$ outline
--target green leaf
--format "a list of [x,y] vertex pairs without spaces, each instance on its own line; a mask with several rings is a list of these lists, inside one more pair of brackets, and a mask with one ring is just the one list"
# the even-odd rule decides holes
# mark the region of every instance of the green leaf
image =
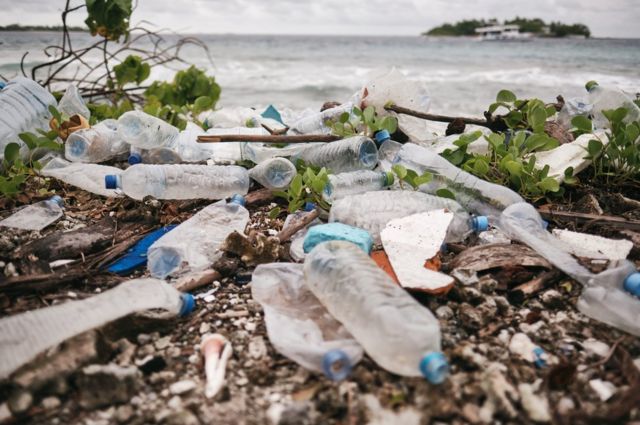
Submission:
[[428,172],[424,172],[422,175],[415,177],[414,182],[415,187],[431,182],[433,178],[432,174]]
[[270,210],[268,215],[270,219],[274,219],[278,217],[279,216],[281,212],[281,208],[277,206]]
[[403,166],[399,164],[396,164],[392,166],[392,170],[398,177],[398,178],[403,180],[407,175],[407,169]]
[[560,188],[559,184],[554,178],[550,177],[546,177],[536,185],[545,192],[557,192]]
[[547,116],[544,108],[535,108],[530,111],[528,118],[528,122],[530,126],[534,132],[540,132],[544,131],[544,124],[546,121]]
[[591,133],[593,126],[592,121],[588,118],[584,116],[579,115],[572,118],[571,123],[574,128],[579,131],[585,133]]
[[447,189],[443,188],[436,190],[436,195],[440,197],[455,200],[455,196],[452,192]]
[[63,121],[62,117],[60,113],[55,106],[49,104],[48,109],[51,114],[56,120],[59,123],[57,124],[61,124]]
[[522,174],[523,165],[522,163],[517,161],[511,160],[512,161],[507,161],[504,165],[510,175],[520,177]]
[[289,190],[292,195],[297,198],[301,196],[303,189],[303,180],[302,175],[298,174],[292,179]]
[[341,114],[339,118],[339,122],[343,124],[347,123],[349,120],[351,115],[347,112],[345,112]]
[[588,142],[587,148],[587,152],[591,158],[595,158],[599,156],[602,152],[603,150],[603,144],[600,140],[593,139]]
[[[21,133],[19,134],[19,138],[25,143],[30,150],[35,149],[37,146],[37,136],[32,133],[24,132],[26,133]],[[56,134],[57,136],[57,131]]]
[[369,125],[373,122],[375,114],[375,110],[373,106],[368,106],[363,112],[363,117],[365,124]]
[[484,176],[488,173],[490,168],[488,163],[485,159],[481,157],[477,157],[474,163],[474,174],[478,175],[479,176]]
[[508,90],[500,90],[497,95],[496,97],[496,101],[499,102],[513,103],[517,99],[514,93]]
[[16,143],[10,143],[5,146],[4,153],[4,159],[7,163],[11,165],[14,164],[19,157],[20,147],[21,146]]

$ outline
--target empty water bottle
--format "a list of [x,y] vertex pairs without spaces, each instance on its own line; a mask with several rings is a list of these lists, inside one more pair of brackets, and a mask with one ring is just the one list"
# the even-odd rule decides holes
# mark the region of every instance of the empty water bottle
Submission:
[[433,151],[412,143],[406,143],[397,153],[394,163],[400,164],[421,174],[426,171],[434,174],[431,182],[421,185],[419,189],[424,192],[434,194],[440,189],[445,188],[454,194],[457,202],[469,211],[486,216],[495,221],[499,218],[500,212],[506,207],[515,203],[523,202],[522,197],[510,189],[501,185],[490,183],[460,169]]
[[206,207],[152,244],[148,252],[148,268],[152,276],[162,278],[185,270],[194,271],[202,270],[213,264],[220,254],[217,250],[226,237],[234,231],[243,233],[249,218],[249,213],[244,207],[244,197],[235,194],[229,202],[220,201]]
[[399,286],[368,256],[352,243],[341,241],[330,241],[318,245],[307,255],[304,265],[304,273],[308,287],[335,319],[342,323],[375,362],[392,373],[407,376],[423,376],[434,384],[443,382],[448,374],[448,363],[441,352],[439,322],[428,309],[419,304],[415,299]]
[[129,151],[130,147],[119,135],[117,131],[117,121],[111,119],[107,119],[90,128],[77,131],[70,134],[65,144],[65,157],[69,160],[75,162],[84,162],[97,163],[106,161],[124,155]]
[[378,147],[378,155],[380,168],[385,171],[389,171],[398,152],[402,146],[402,144],[391,139],[390,133],[386,130],[381,130],[375,133],[375,141]]
[[118,120],[118,132],[121,138],[130,145],[143,149],[149,149],[171,145],[174,140],[178,137],[179,130],[175,127],[158,118],[140,111],[129,111],[122,115]]
[[588,117],[594,107],[584,99],[579,98],[567,99],[559,112],[558,111],[557,121],[562,127],[568,130],[573,127],[571,122],[574,117],[581,116]]
[[222,199],[237,193],[243,195],[247,193],[250,184],[247,170],[238,166],[217,166],[182,164],[166,164],[162,165],[144,164],[138,164],[130,167],[120,174],[105,176],[104,180],[106,189],[121,189],[124,194],[134,199],[142,200],[145,196],[151,196],[157,199]]
[[353,366],[362,359],[363,351],[361,346],[337,320],[331,316],[306,285],[301,264],[287,263],[273,263],[257,266],[252,277],[252,298],[263,306],[266,328],[271,343],[277,351],[309,370],[323,373],[332,380],[342,380],[348,376]]
[[279,157],[298,157],[305,151],[318,147],[319,143],[300,143],[290,144],[283,147],[277,147],[272,144],[252,143],[246,143],[243,147],[243,158],[251,161],[257,164],[261,163],[269,159]]
[[298,157],[308,164],[318,167],[325,167],[334,173],[338,173],[366,169],[372,169],[377,165],[378,159],[377,147],[373,141],[367,137],[362,136],[353,137],[321,145],[302,152]]
[[266,188],[274,190],[287,188],[297,173],[295,165],[290,161],[284,158],[272,158],[257,165],[253,168],[249,170],[249,176]]
[[604,87],[593,81],[589,81],[586,86],[589,98],[589,103],[593,105],[593,123],[596,128],[609,128],[609,120],[604,116],[603,111],[608,110],[614,110],[621,107],[627,108],[628,112],[623,121],[627,123],[640,120],[640,109],[626,93],[614,87]]
[[107,175],[117,175],[121,173],[121,169],[114,167],[88,163],[72,163],[61,158],[56,157],[47,162],[39,172],[42,176],[53,177],[66,183],[101,196],[112,197],[122,196],[113,189],[105,188],[105,179]]
[[69,301],[65,303],[22,313],[0,320],[0,379],[6,378],[18,368],[32,360],[43,351],[79,334],[102,326],[133,313],[154,309],[163,309],[171,314],[183,316],[193,311],[195,304],[192,295],[181,293],[168,284],[156,279],[138,279],[125,282],[114,288],[86,299],[77,301]]
[[463,240],[474,231],[478,232],[486,230],[488,226],[488,219],[483,216],[473,217],[455,201],[449,199],[415,191],[399,191],[378,191],[363,193],[340,199],[334,202],[330,211],[329,221],[342,223],[367,230],[371,235],[375,243],[380,244],[380,233],[389,221],[418,213],[441,209],[446,209],[455,215],[449,227],[446,238],[446,242],[458,242]]
[[0,226],[10,227],[27,230],[34,230],[39,231],[56,221],[63,215],[64,202],[62,198],[56,195],[47,200],[41,201],[26,207],[22,209],[0,222]]
[[328,125],[327,127],[327,121],[336,120],[345,112],[350,113],[355,105],[355,103],[351,101],[347,102],[347,103],[315,113],[304,116],[300,118],[291,124],[290,128],[292,132],[300,134],[328,134],[332,131]]
[[89,120],[90,116],[90,112],[78,91],[77,87],[74,85],[69,85],[66,90],[58,105],[59,112],[71,116],[78,114]]
[[393,174],[389,172],[379,172],[368,170],[358,170],[358,171],[336,174],[330,174],[322,195],[325,200],[330,203],[350,195],[372,191],[380,190],[393,184],[394,180]]

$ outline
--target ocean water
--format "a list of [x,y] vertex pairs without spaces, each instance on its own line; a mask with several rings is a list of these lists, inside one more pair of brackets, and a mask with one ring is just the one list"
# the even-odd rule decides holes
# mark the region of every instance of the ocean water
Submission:
[[[372,72],[395,67],[409,77],[425,83],[431,96],[433,113],[481,115],[500,89],[510,89],[521,97],[535,96],[550,102],[559,94],[569,97],[584,95],[584,83],[593,79],[603,84],[615,85],[631,93],[640,92],[640,39],[537,39],[527,42],[484,42],[466,39],[414,37],[396,37],[209,35],[198,35],[208,48],[211,59],[199,48],[185,47],[182,57],[188,62],[205,68],[215,76],[223,90],[219,106],[243,106],[262,107],[271,103],[282,108],[317,108],[327,100],[344,101],[364,84]],[[20,59],[26,50],[30,52],[26,59],[27,69],[43,59],[42,48],[58,41],[60,35],[53,33],[0,33],[0,74],[8,78],[18,72]],[[152,78],[169,79],[178,67],[154,69]],[[74,45],[80,46],[95,41],[87,34],[73,34]]]

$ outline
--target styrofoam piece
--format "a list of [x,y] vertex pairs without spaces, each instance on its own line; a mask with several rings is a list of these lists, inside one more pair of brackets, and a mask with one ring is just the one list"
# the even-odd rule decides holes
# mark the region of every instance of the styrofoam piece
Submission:
[[554,149],[547,151],[535,153],[536,159],[536,168],[541,169],[548,165],[549,169],[548,177],[552,177],[561,183],[564,181],[565,173],[566,168],[573,167],[573,175],[577,174],[586,168],[591,164],[590,160],[584,159],[587,155],[587,147],[590,140],[594,139],[598,139],[606,145],[608,143],[608,139],[603,131],[597,131],[593,134],[585,134],[580,136],[573,142],[564,144]]
[[344,240],[355,244],[365,252],[370,255],[374,241],[368,231],[341,223],[333,222],[310,227],[303,242],[303,248],[305,253],[309,253],[314,247],[323,242],[335,240]]
[[445,292],[453,285],[454,279],[448,275],[431,270],[425,267],[427,262],[437,256],[445,239],[446,233],[454,215],[442,209],[412,215],[390,221],[382,231],[381,236],[382,243],[400,283],[403,288],[433,293]]
[[552,234],[567,245],[574,256],[583,257],[594,259],[622,260],[626,259],[633,247],[633,243],[625,239],[611,239],[599,236],[561,229],[553,229]]

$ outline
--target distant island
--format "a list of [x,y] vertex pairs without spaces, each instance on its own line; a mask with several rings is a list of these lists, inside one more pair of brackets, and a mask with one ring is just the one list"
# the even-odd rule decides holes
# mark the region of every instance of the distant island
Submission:
[[[59,32],[63,30],[63,26],[47,26],[33,25],[25,26],[17,24],[12,24],[4,26],[0,26],[0,31],[17,31],[15,32],[24,31],[24,32],[31,31],[44,31]],[[70,26],[67,27],[68,31],[73,32],[87,32],[89,29],[82,27],[76,27]]]
[[517,25],[521,33],[529,33],[541,37],[552,37],[583,36],[587,38],[591,35],[590,30],[586,25],[578,23],[576,24],[566,24],[558,22],[545,23],[542,19],[536,18],[531,19],[516,17],[515,19],[507,20],[502,24],[496,19],[484,20],[463,20],[452,24],[446,23],[421,34],[431,36],[473,36],[477,35],[476,29],[493,26],[506,25]]

